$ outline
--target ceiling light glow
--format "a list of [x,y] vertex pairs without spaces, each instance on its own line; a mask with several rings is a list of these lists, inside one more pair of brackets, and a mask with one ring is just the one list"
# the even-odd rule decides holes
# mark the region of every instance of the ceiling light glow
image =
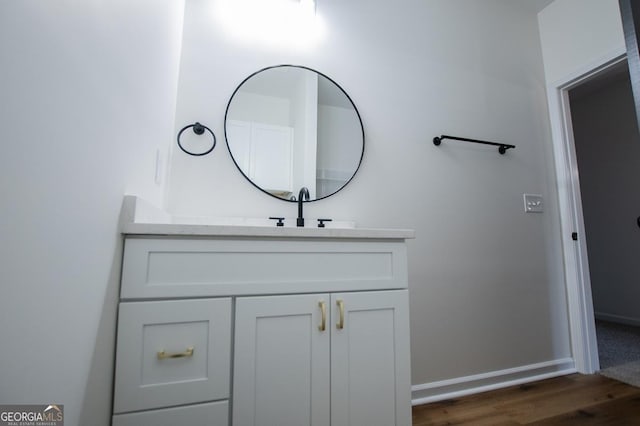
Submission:
[[220,22],[225,28],[227,32],[240,39],[247,41],[281,45],[308,45],[319,41],[324,35],[324,26],[320,18],[316,13],[315,0],[220,0],[215,13]]

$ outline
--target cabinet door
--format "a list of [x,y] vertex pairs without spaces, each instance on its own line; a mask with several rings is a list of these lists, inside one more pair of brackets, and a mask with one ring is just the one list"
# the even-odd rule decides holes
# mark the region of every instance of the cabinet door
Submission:
[[[311,295],[251,297],[237,298],[236,306],[233,402],[233,425],[240,426],[328,426],[330,421],[329,390],[330,383],[329,360],[330,341],[329,304],[329,295]],[[322,304],[324,304],[326,315],[322,314]],[[325,326],[323,330],[323,315],[325,319]]]
[[333,294],[331,298],[332,313],[331,354],[331,424],[338,426],[409,426],[411,422],[410,391],[409,319],[408,290],[372,292]]
[[289,127],[270,125],[258,123],[253,123],[251,133],[251,178],[261,188],[265,190],[291,192],[293,188],[293,129]]
[[234,160],[243,173],[264,190],[290,192],[293,188],[293,155],[294,129],[291,127],[241,121],[237,120],[228,120],[226,127],[227,135]]

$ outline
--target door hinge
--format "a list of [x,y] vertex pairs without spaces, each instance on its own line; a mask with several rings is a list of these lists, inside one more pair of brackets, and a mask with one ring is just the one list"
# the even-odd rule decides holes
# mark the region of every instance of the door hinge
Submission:
[[572,238],[572,240],[577,241],[578,239],[578,234],[577,232],[573,232],[571,236]]

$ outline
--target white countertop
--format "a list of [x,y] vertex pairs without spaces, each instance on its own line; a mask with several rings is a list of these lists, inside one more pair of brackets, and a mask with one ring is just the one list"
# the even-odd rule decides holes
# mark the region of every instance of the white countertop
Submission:
[[359,228],[348,222],[335,223],[329,222],[325,228],[318,228],[314,221],[308,220],[314,225],[306,227],[299,227],[291,226],[277,227],[273,221],[259,219],[205,218],[177,218],[151,205],[138,197],[132,196],[125,196],[121,214],[121,233],[128,235],[162,235],[185,236],[259,237],[282,238],[331,238],[354,239],[410,239],[415,238],[415,231],[407,229]]

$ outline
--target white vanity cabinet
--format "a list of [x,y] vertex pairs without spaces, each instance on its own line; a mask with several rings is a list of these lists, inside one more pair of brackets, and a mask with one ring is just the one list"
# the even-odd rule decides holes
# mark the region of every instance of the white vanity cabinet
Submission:
[[296,426],[300,425],[323,426],[370,426],[409,425],[411,421],[408,403],[410,396],[409,379],[408,290],[386,291],[238,298],[236,306],[233,413],[233,425],[238,426]]
[[113,426],[173,425],[178,424],[217,426],[407,426],[411,425],[408,296],[405,233],[365,237],[362,230],[274,229],[239,227],[216,228],[157,226],[129,228],[125,241],[117,338]]

